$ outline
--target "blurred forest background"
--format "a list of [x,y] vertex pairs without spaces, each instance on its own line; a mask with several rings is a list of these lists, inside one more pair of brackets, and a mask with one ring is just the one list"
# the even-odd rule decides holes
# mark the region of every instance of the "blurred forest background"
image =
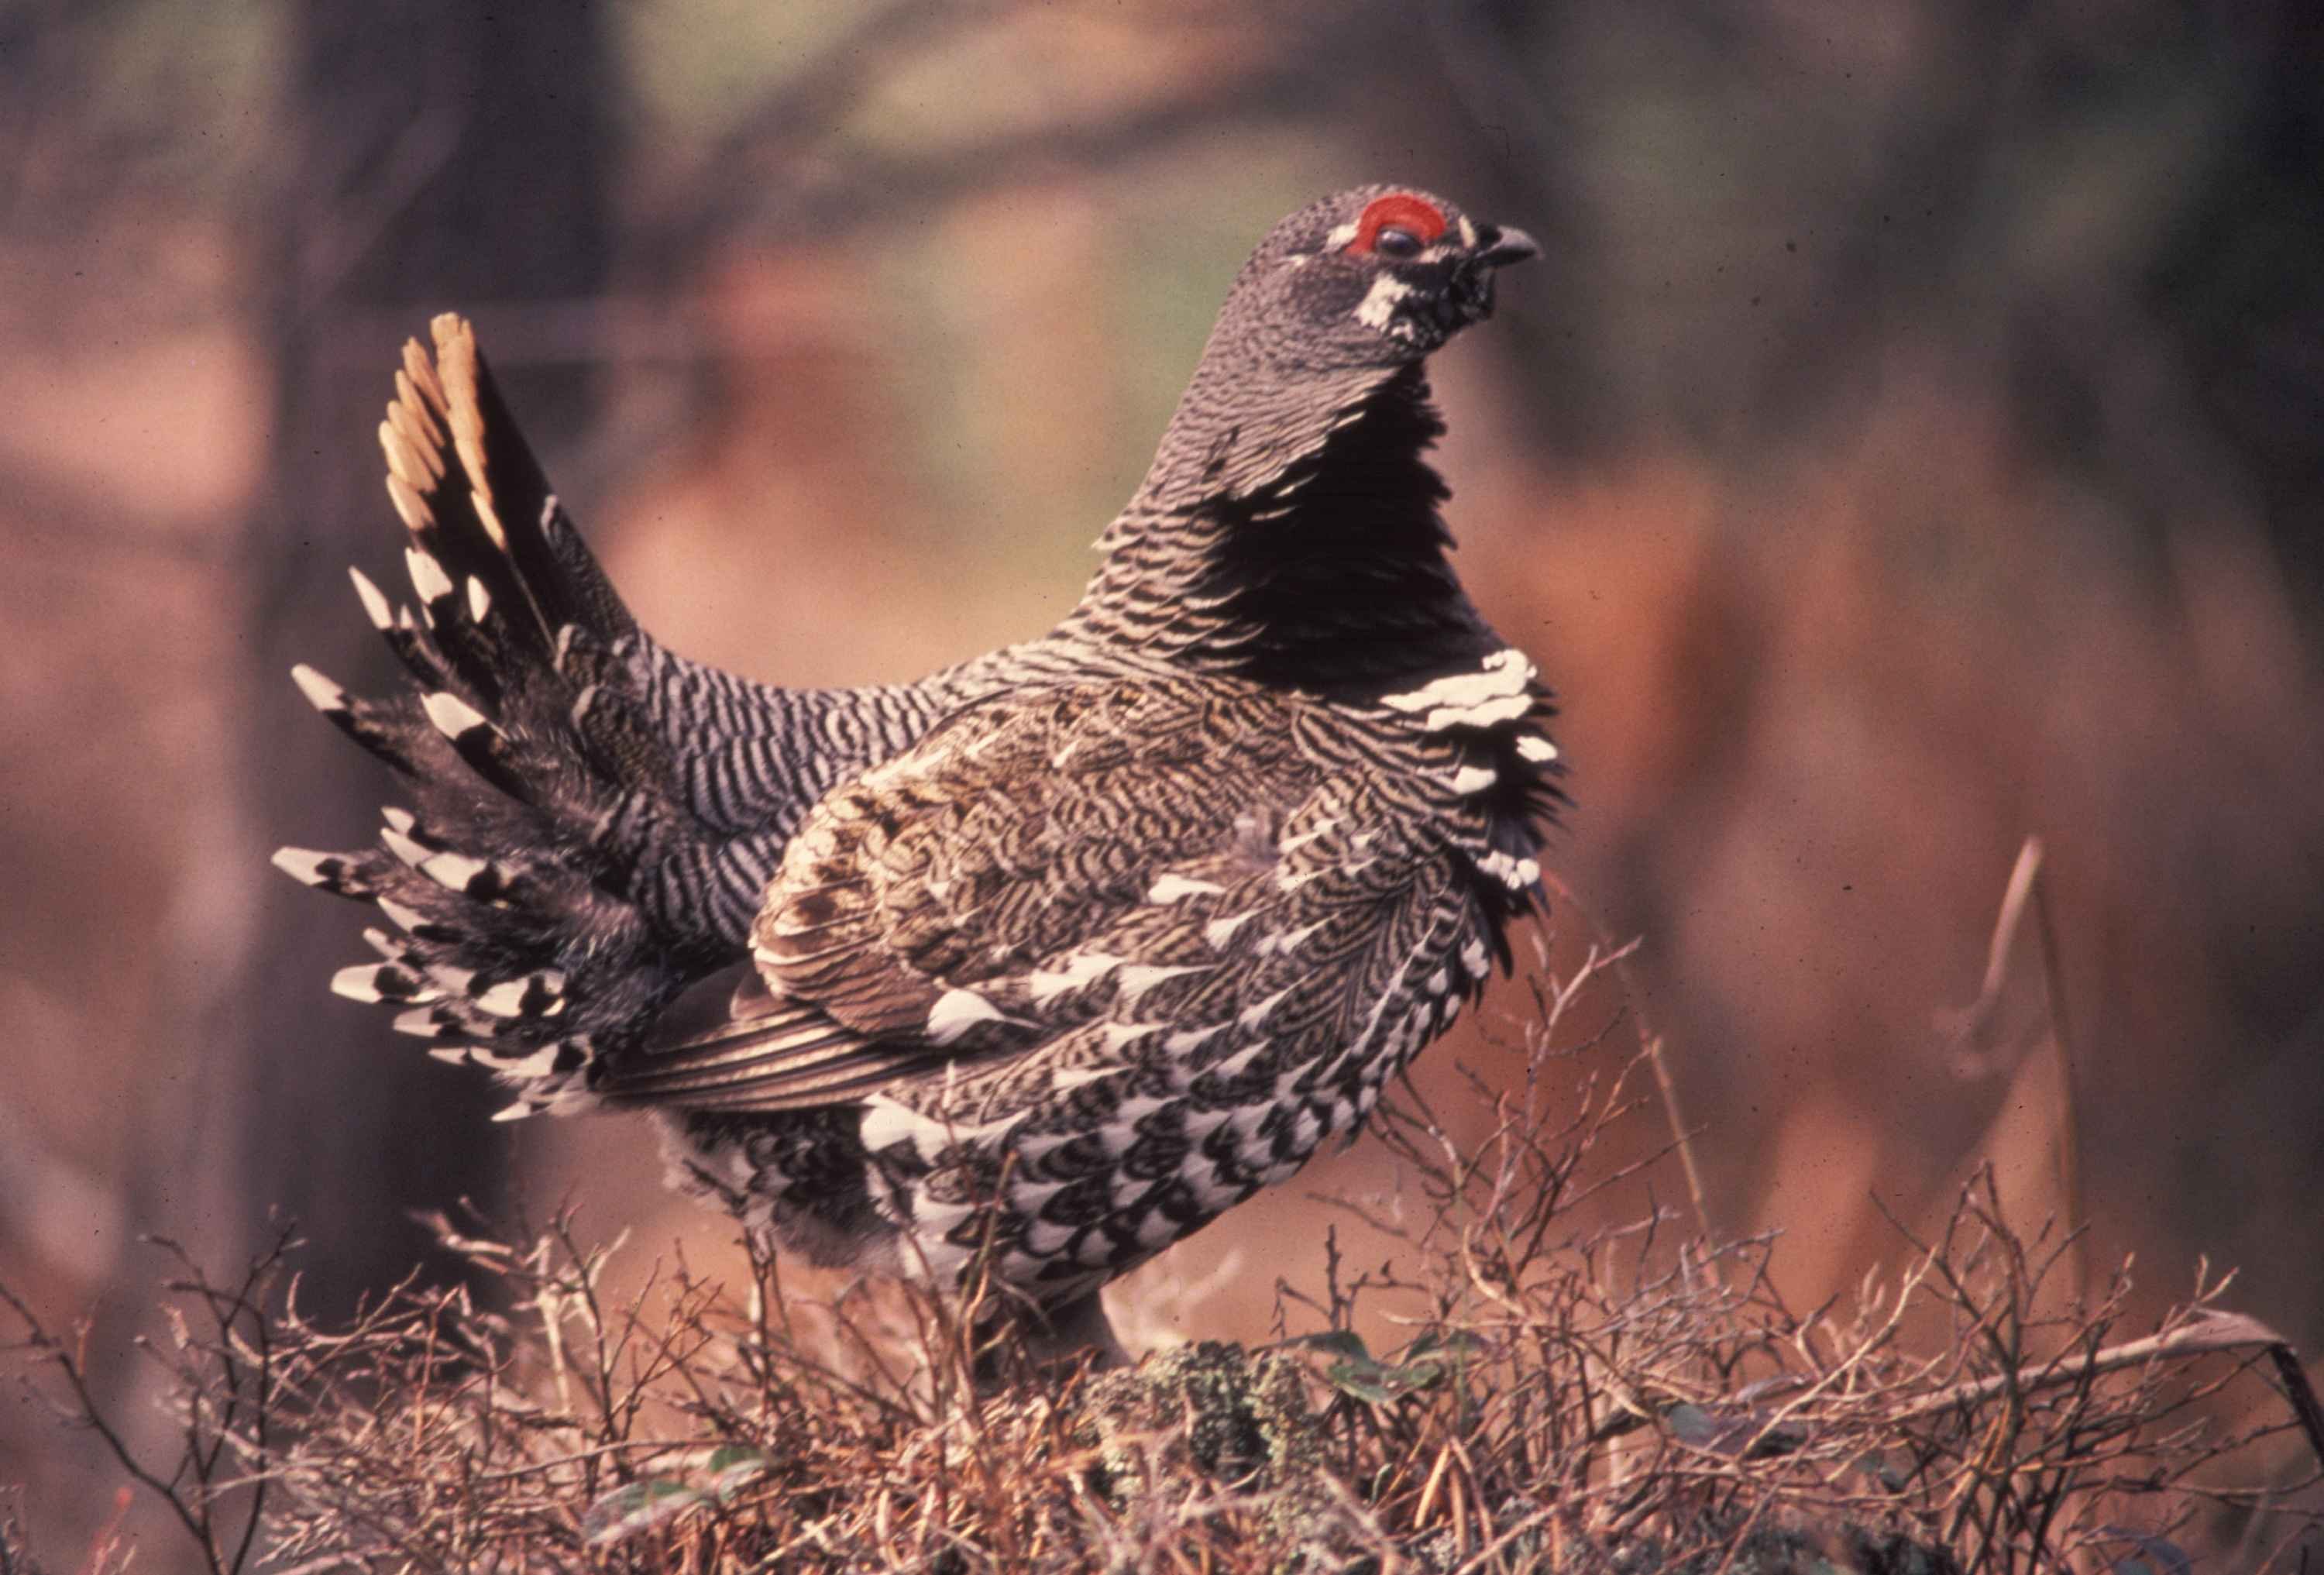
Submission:
[[[1065,5],[632,0],[484,7],[464,0],[6,0],[0,25],[0,1270],[57,1325],[86,1313],[116,1405],[150,1442],[167,1431],[128,1340],[152,1318],[153,1230],[230,1269],[282,1211],[304,1224],[305,1303],[326,1315],[428,1260],[414,1208],[581,1209],[583,1229],[714,1258],[725,1224],[665,1193],[645,1122],[488,1124],[496,1099],[324,988],[361,950],[358,918],[269,870],[271,848],[367,838],[389,779],[304,706],[285,673],[302,659],[360,689],[389,676],[343,571],[401,577],[374,435],[401,341],[440,309],[470,313],[549,470],[645,622],[683,652],[786,683],[893,680],[1040,630],[1079,594],[1094,534],[1132,489],[1240,259],[1281,212],[1360,180],[1411,180],[1540,236],[1546,257],[1504,281],[1501,316],[1438,360],[1461,568],[1478,602],[1562,691],[1574,808],[1554,847],[1565,962],[1591,938],[1641,936],[1631,1002],[1663,1036],[1718,1231],[1783,1230],[1778,1278],[1803,1306],[1901,1257],[1974,1164],[1991,1159],[2025,1215],[2086,1225],[2098,1265],[2134,1250],[2153,1307],[2188,1290],[2199,1256],[2244,1270],[2233,1302],[2316,1351],[2324,1340],[2324,40],[2313,5],[1778,0]],[[1360,1147],[1155,1265],[1131,1288],[1133,1331],[1263,1336],[1278,1273],[1313,1285],[1331,1220],[1359,1260],[1389,1250],[1314,1194],[1397,1201],[1378,1151]],[[60,1559],[113,1516],[116,1472],[14,1387],[0,1402],[0,1478]],[[1959,1033],[2024,836],[2044,840],[2043,905],[2004,960],[1997,1009]],[[1509,1076],[1489,1030],[1437,1049],[1421,1082],[1456,1131],[1491,1119],[1461,1067]],[[1683,1178],[1665,1164],[1643,1184],[1692,1216]],[[1636,1155],[1667,1140],[1658,1103],[1637,1118]]]

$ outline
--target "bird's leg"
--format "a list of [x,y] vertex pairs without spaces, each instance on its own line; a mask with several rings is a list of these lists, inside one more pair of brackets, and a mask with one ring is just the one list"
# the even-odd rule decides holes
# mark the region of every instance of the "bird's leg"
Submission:
[[1130,1367],[1132,1360],[1118,1339],[1096,1289],[1074,1300],[1050,1308],[1019,1307],[1010,1314],[1017,1338],[983,1344],[975,1361],[974,1380],[979,1393],[990,1394],[1007,1386],[1012,1377],[1010,1357],[1019,1353],[1026,1368],[1037,1372],[1063,1372],[1088,1354],[1093,1372]]

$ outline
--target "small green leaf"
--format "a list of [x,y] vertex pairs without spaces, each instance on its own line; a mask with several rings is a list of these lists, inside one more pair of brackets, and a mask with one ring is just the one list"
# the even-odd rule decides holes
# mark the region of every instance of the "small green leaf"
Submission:
[[602,1497],[585,1512],[581,1527],[586,1543],[592,1546],[610,1544],[664,1524],[686,1509],[707,1501],[703,1494],[677,1479],[656,1478],[623,1486]]
[[1368,1359],[1362,1361],[1346,1360],[1333,1361],[1326,1370],[1325,1380],[1342,1393],[1373,1405],[1384,1405],[1393,1402],[1394,1392],[1381,1381],[1385,1369]]
[[1409,1364],[1433,1354],[1462,1358],[1481,1354],[1489,1349],[1480,1337],[1460,1330],[1431,1330],[1421,1334],[1401,1353],[1399,1359]]
[[1284,1345],[1320,1350],[1369,1364],[1372,1359],[1361,1337],[1351,1330],[1332,1330],[1291,1338],[1284,1341]]

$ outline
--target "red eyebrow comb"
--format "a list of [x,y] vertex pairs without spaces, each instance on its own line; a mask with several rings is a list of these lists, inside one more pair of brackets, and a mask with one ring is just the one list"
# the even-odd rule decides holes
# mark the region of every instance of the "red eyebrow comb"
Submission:
[[1358,220],[1357,232],[1348,249],[1360,253],[1370,253],[1381,230],[1389,227],[1406,228],[1425,244],[1433,243],[1444,235],[1447,226],[1443,214],[1431,203],[1407,193],[1395,193],[1375,199],[1365,207]]

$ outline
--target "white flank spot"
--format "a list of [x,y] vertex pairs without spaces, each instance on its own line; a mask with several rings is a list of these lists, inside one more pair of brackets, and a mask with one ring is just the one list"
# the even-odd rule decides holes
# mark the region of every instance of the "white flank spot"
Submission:
[[344,998],[364,1003],[377,1003],[386,999],[374,984],[380,964],[365,963],[343,968],[335,973],[330,983],[332,992]]
[[478,577],[471,576],[467,582],[467,601],[472,621],[481,624],[487,616],[491,604],[490,594]]
[[451,1064],[466,1064],[469,1060],[469,1053],[465,1045],[438,1045],[428,1048],[425,1053],[429,1057]]
[[342,687],[303,662],[291,668],[291,676],[304,695],[316,709],[326,713],[347,709],[346,693]]
[[1056,1224],[1044,1220],[1037,1220],[1026,1227],[1022,1239],[1025,1252],[1037,1258],[1047,1259],[1061,1255],[1075,1233],[1075,1228]]
[[417,824],[416,816],[410,811],[400,806],[389,806],[382,807],[383,820],[394,830],[408,834],[413,832]]
[[1520,694],[1470,705],[1440,707],[1430,712],[1422,723],[1425,732],[1441,732],[1457,726],[1482,728],[1522,717],[1532,708],[1530,695]]
[[926,1158],[925,1140],[932,1135],[941,1141],[943,1131],[941,1125],[886,1096],[875,1096],[867,1102],[860,1129],[861,1140],[867,1150],[876,1154],[899,1142],[908,1142]]
[[1141,1096],[1122,1099],[1115,1113],[1114,1121],[1117,1126],[1133,1128],[1147,1118],[1158,1113],[1177,1102],[1176,1097],[1162,1098]]
[[1413,294],[1412,287],[1392,274],[1381,273],[1376,277],[1362,300],[1357,306],[1353,314],[1359,321],[1378,331],[1385,332],[1394,319],[1397,304]]
[[1284,954],[1295,950],[1328,924],[1329,919],[1317,921],[1268,938],[1259,949],[1262,954]]
[[1450,990],[1451,981],[1448,972],[1442,967],[1431,972],[1425,982],[1425,987],[1430,995],[1443,996]]
[[1465,797],[1483,792],[1493,787],[1499,780],[1499,772],[1492,768],[1471,765],[1462,767],[1456,771],[1452,780],[1452,790],[1457,796]]
[[1486,975],[1490,954],[1481,941],[1472,938],[1462,946],[1460,960],[1464,970],[1472,977],[1481,978]]
[[1171,978],[1204,970],[1190,965],[1131,964],[1121,968],[1117,975],[1120,1000],[1126,1004],[1134,1002],[1151,989]]
[[1147,901],[1153,904],[1165,905],[1174,903],[1191,896],[1222,892],[1224,888],[1213,882],[1185,877],[1174,873],[1166,873],[1156,880],[1147,894]]
[[1222,949],[1227,945],[1237,930],[1257,916],[1259,910],[1254,909],[1242,914],[1213,920],[1205,925],[1204,933],[1206,941],[1212,947]]
[[[1198,1111],[1189,1111],[1184,1120],[1185,1130],[1189,1142],[1197,1146],[1227,1119],[1231,1113],[1231,1107]],[[1205,1164],[1203,1168],[1206,1170],[1210,1167]]]
[[1107,1023],[1101,1031],[1105,1047],[1109,1052],[1120,1052],[1143,1039],[1161,1031],[1166,1025],[1150,1023]]
[[1237,1021],[1240,1026],[1252,1029],[1258,1028],[1290,992],[1290,988],[1286,987],[1264,998],[1238,1015]]
[[1028,978],[1028,990],[1032,999],[1037,1003],[1092,983],[1122,963],[1123,959],[1101,953],[1078,953],[1068,955],[1060,970],[1034,972]]
[[928,1039],[939,1045],[950,1045],[978,1023],[999,1019],[1002,1015],[990,1002],[972,990],[956,988],[946,990],[929,1009],[926,1030]]
[[1559,751],[1550,740],[1536,734],[1526,734],[1517,741],[1517,749],[1520,757],[1533,763],[1545,764],[1556,760],[1559,757]]
[[1532,663],[1512,647],[1487,655],[1477,672],[1443,676],[1412,692],[1382,697],[1382,704],[1394,710],[1410,714],[1427,713],[1424,726],[1432,732],[1453,725],[1482,725],[1524,714],[1532,703],[1526,689],[1538,672]]
[[456,587],[442,566],[430,555],[416,548],[406,548],[408,571],[415,590],[424,602],[431,603],[450,595]]
[[395,1032],[431,1039],[440,1037],[440,1028],[430,1009],[423,1007],[400,1014],[391,1026]]
[[1163,1048],[1166,1053],[1175,1056],[1186,1055],[1206,1044],[1222,1031],[1224,1025],[1221,1024],[1204,1028],[1181,1030],[1169,1034],[1163,1042]]
[[334,855],[292,847],[284,847],[276,851],[272,859],[273,865],[301,883],[311,887],[324,885],[326,879],[320,869],[323,863]]
[[1224,1078],[1235,1078],[1243,1075],[1255,1059],[1269,1047],[1269,1041],[1259,1040],[1225,1058],[1208,1070]]
[[1278,841],[1277,854],[1287,855],[1329,834],[1337,824],[1336,820],[1327,818],[1321,821],[1310,831]]
[[376,629],[384,631],[392,626],[392,609],[384,594],[359,568],[349,566],[349,575],[369,620]]
[[456,695],[441,691],[431,693],[423,697],[423,707],[432,724],[448,739],[456,739],[469,730],[487,723],[486,717]]
[[1185,1227],[1181,1221],[1173,1219],[1159,1208],[1151,1208],[1140,1221],[1136,1235],[1137,1245],[1142,1249],[1156,1249],[1174,1242]]
[[1053,1091],[1062,1093],[1112,1074],[1118,1069],[1108,1067],[1081,1067],[1063,1070],[1053,1074],[1050,1081]]

